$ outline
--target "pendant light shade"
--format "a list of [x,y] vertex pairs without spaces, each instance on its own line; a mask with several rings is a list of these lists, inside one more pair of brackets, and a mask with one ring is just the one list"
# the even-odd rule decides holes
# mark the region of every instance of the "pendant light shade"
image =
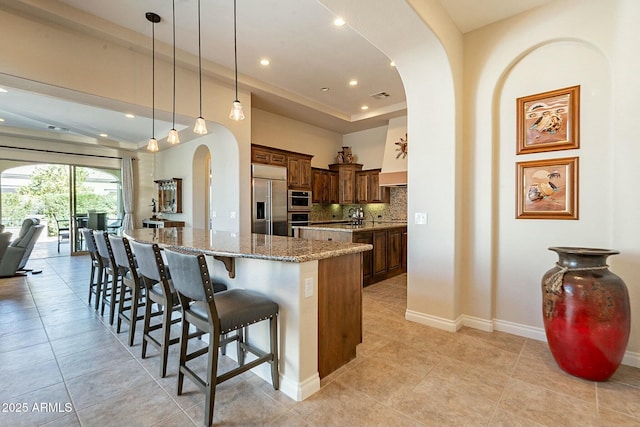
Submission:
[[201,2],[198,0],[197,4],[198,12],[198,59],[199,81],[199,116],[196,120],[195,125],[193,131],[197,134],[202,135],[208,133],[205,120],[202,114],[202,75],[201,52],[201,10],[200,6]]
[[237,54],[237,32],[236,25],[237,27],[236,8],[236,0],[234,0],[234,54],[235,76],[235,99],[233,102],[232,108],[229,115],[229,118],[236,121],[243,120],[245,117],[243,112],[243,108],[238,98],[238,77]]
[[152,12],[148,12],[144,15],[148,21],[152,23],[152,135],[149,141],[147,146],[147,150],[151,152],[156,152],[159,150],[156,138],[155,137],[155,24],[161,21],[160,16]]
[[207,134],[208,132],[205,119],[202,117],[198,117],[195,124],[194,129],[194,133],[201,135]]
[[175,28],[175,0],[173,0],[172,19],[173,43],[173,120],[172,122],[173,126],[168,135],[167,140],[168,143],[174,145],[180,143],[178,131],[175,128],[175,115],[176,107],[175,109],[176,89],[176,51]]
[[156,138],[153,137],[149,139],[147,146],[147,150],[151,152],[157,152],[159,149],[158,144]]

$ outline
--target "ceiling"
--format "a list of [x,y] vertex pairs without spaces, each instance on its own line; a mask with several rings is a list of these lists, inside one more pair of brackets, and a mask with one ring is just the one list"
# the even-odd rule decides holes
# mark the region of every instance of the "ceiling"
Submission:
[[[252,92],[252,106],[345,134],[386,124],[389,118],[406,114],[404,89],[398,73],[384,54],[370,44],[347,24],[338,28],[332,23],[336,17],[317,0],[238,0],[237,12],[238,66],[240,85]],[[150,111],[88,96],[80,102],[59,88],[45,87],[32,82],[26,83],[5,76],[0,82],[9,92],[0,93],[0,116],[5,132],[18,129],[57,133],[57,137],[104,145],[138,148],[146,144],[151,126]],[[157,42],[172,45],[172,5],[170,0],[48,0],[47,6],[59,14],[57,18],[50,13],[43,15],[59,23],[73,16],[86,16],[73,24],[75,28],[94,34],[114,23],[128,31],[143,34],[150,43],[151,25],[145,18],[145,12],[152,11],[160,15],[163,20],[155,26]],[[233,37],[233,2],[229,0],[202,0],[202,61],[232,71],[234,66]],[[551,0],[439,0],[463,33],[547,3]],[[175,0],[176,48],[197,57],[197,2],[193,0]],[[43,13],[26,0],[0,0],[7,5],[42,17]],[[171,127],[170,122],[156,121],[156,135],[165,135]],[[192,125],[187,118],[179,118],[178,131]],[[263,66],[258,62],[265,57],[271,61],[269,66]],[[92,16],[69,12],[69,6]],[[137,116],[131,119],[123,117],[128,111]],[[348,85],[351,79],[358,80],[357,86]],[[383,92],[388,96],[371,96]],[[230,83],[228,76],[220,80]]]

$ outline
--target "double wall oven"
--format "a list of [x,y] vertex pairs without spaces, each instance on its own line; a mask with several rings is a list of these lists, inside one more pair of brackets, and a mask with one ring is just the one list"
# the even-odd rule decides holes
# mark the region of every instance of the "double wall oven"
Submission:
[[312,195],[311,191],[288,190],[288,235],[293,237],[293,226],[305,226],[309,225],[309,219],[312,202]]

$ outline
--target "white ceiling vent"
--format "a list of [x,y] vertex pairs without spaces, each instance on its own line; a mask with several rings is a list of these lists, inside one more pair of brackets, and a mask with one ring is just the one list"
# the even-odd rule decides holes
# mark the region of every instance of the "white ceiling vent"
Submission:
[[390,96],[387,92],[383,91],[376,93],[370,95],[372,98],[380,100],[383,99],[387,98]]

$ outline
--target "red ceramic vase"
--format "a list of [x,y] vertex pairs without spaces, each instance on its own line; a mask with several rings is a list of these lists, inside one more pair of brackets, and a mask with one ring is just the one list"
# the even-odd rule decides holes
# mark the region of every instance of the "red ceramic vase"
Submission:
[[630,305],[627,287],[621,278],[609,271],[606,261],[607,257],[620,253],[614,250],[562,247],[552,247],[548,249],[557,252],[559,260],[556,266],[544,275],[542,281],[544,326],[549,346],[555,360],[562,369],[571,375],[593,381],[604,381],[611,377],[620,364],[627,346],[630,330]]

